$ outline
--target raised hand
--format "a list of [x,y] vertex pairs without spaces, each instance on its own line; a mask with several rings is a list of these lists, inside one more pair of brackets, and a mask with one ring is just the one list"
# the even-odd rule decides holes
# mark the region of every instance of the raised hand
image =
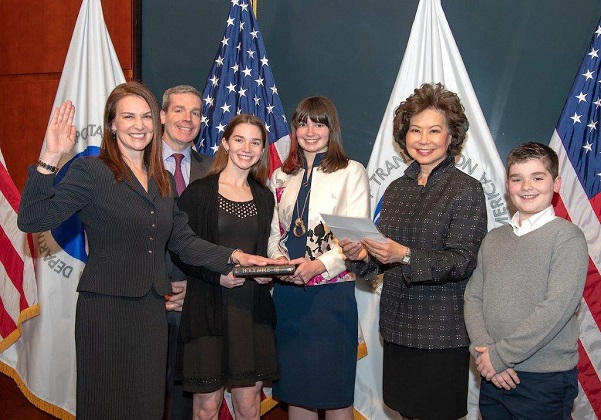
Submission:
[[52,166],[57,166],[62,157],[69,153],[75,144],[76,134],[76,128],[73,123],[75,108],[71,101],[65,101],[59,107],[54,110],[46,131],[46,147],[44,153],[39,159]]

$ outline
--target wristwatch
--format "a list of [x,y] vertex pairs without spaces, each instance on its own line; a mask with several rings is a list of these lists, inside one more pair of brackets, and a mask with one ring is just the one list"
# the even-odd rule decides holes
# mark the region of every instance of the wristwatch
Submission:
[[401,264],[405,265],[409,265],[410,264],[410,260],[411,254],[410,248],[407,248],[407,250],[401,261]]

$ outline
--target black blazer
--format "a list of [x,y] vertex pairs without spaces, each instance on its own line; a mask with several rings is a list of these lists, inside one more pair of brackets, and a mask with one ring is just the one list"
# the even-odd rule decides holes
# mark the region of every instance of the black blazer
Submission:
[[[190,167],[189,184],[205,176],[214,159],[210,157],[201,154],[191,149],[191,163]],[[170,281],[178,281],[186,279],[187,277],[178,267],[174,265],[168,252],[166,256],[167,260],[166,263]]]
[[[174,255],[174,262],[192,278],[188,283],[182,314],[180,333],[184,342],[203,336],[221,335],[223,330],[222,320],[222,287],[219,282],[219,274],[209,269],[184,264]],[[182,208],[190,217],[189,223],[192,229],[201,237],[219,245],[218,215],[219,211],[218,198],[218,187],[219,174],[215,174],[194,182],[183,192],[180,202]],[[258,229],[257,254],[266,256],[267,246],[275,204],[274,196],[268,188],[249,178],[249,184],[257,210],[258,218]],[[259,323],[275,325],[275,310],[268,285],[261,285],[255,284],[253,311],[254,320]]]
[[28,179],[23,192],[18,217],[18,227],[25,232],[40,232],[55,228],[76,211],[84,225],[89,246],[88,260],[80,280],[77,290],[117,296],[136,297],[144,296],[153,288],[160,295],[171,293],[171,287],[167,274],[165,260],[166,248],[172,251],[188,263],[203,265],[213,270],[226,274],[233,268],[227,263],[233,249],[221,247],[196,237],[188,226],[186,214],[178,210],[174,196],[161,197],[155,182],[150,178],[147,193],[131,172],[130,181],[118,182],[103,161],[97,158],[83,157],[75,160],[62,181],[53,187],[54,175],[39,174],[35,166],[30,166]]

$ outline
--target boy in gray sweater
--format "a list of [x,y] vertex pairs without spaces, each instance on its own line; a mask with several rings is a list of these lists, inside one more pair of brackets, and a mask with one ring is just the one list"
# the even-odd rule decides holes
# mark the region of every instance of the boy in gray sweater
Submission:
[[588,264],[587,245],[582,231],[569,221],[555,216],[551,203],[554,193],[559,191],[561,180],[558,174],[558,157],[552,149],[539,143],[529,143],[518,146],[511,151],[507,159],[507,178],[506,185],[509,197],[518,210],[508,225],[491,230],[484,239],[479,251],[478,264],[466,288],[464,312],[466,325],[471,342],[470,350],[476,359],[476,365],[482,377],[479,405],[483,418],[500,419],[522,418],[569,419],[573,402],[578,393],[576,364],[578,359],[577,344],[579,328],[576,318],[576,311],[582,296]]

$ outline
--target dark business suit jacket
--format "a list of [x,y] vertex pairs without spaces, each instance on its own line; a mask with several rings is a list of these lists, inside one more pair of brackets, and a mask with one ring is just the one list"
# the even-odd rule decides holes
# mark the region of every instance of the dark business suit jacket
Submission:
[[62,181],[54,187],[54,175],[44,175],[39,173],[34,165],[29,168],[29,177],[24,189],[19,210],[18,225],[21,230],[28,232],[40,232],[55,228],[73,214],[77,212],[84,225],[89,245],[89,256],[78,286],[78,290],[116,296],[137,297],[145,296],[152,288],[160,295],[171,293],[171,287],[167,274],[165,258],[166,249],[171,250],[187,263],[204,265],[208,268],[226,274],[233,268],[227,263],[232,250],[212,244],[197,237],[188,226],[186,214],[178,210],[174,196],[161,197],[155,182],[150,178],[147,193],[131,172],[129,181],[118,182],[103,161],[97,158],[83,157],[75,160]]
[[190,183],[205,176],[213,162],[213,158],[206,156],[202,155],[194,150],[192,148],[191,153],[191,162],[189,182]]
[[[205,176],[213,161],[213,158],[202,155],[192,149],[191,152],[191,163],[190,167],[189,184]],[[186,279],[187,277],[178,267],[174,265],[170,257],[169,253],[167,253],[167,270],[169,275],[170,281],[178,281]]]

